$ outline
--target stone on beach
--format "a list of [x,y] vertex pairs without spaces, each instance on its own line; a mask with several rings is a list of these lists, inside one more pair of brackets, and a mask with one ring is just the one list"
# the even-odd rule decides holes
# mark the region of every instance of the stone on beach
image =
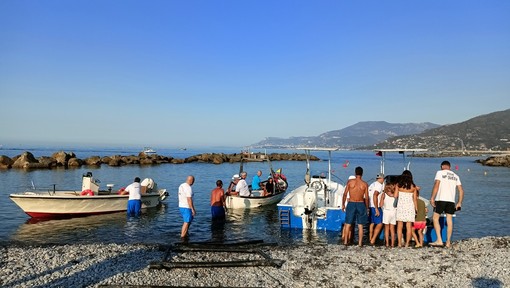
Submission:
[[[286,261],[281,268],[269,267],[207,268],[176,268],[169,270],[149,269],[149,263],[163,260],[165,250],[155,245],[99,244],[61,245],[38,247],[9,245],[2,247],[1,256],[0,287],[32,287],[36,286],[81,287],[98,287],[103,285],[190,286],[285,287],[427,287],[435,286],[476,287],[502,287],[510,285],[510,261],[508,255],[510,244],[510,236],[462,240],[455,243],[451,249],[426,247],[417,249],[411,248],[387,248],[380,246],[356,247],[330,244],[324,245],[269,246],[261,248],[273,259],[280,259]],[[242,256],[209,252],[185,253],[172,254],[171,261],[205,261],[212,259],[223,261]]]

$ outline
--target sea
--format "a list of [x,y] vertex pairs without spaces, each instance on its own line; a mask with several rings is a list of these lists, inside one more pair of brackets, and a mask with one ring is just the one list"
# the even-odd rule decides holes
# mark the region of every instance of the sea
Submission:
[[[182,220],[178,210],[177,191],[188,175],[194,175],[196,179],[193,189],[197,214],[190,228],[189,241],[196,242],[212,241],[229,243],[240,241],[262,240],[267,243],[291,244],[334,244],[341,243],[338,232],[281,229],[276,205],[256,209],[228,211],[226,223],[212,223],[210,212],[210,193],[218,179],[229,184],[232,175],[239,172],[240,163],[209,164],[205,163],[188,163],[184,164],[164,164],[148,166],[130,165],[118,167],[111,167],[105,164],[100,167],[63,168],[27,171],[15,169],[0,170],[0,244],[36,245],[108,243],[132,243],[169,244],[179,242]],[[510,236],[510,169],[503,167],[486,167],[474,161],[490,156],[434,158],[408,157],[404,159],[400,153],[386,155],[385,174],[400,174],[404,168],[409,167],[417,185],[421,187],[421,196],[430,199],[435,174],[443,160],[450,160],[453,169],[460,177],[465,191],[465,197],[462,208],[455,217],[453,240],[491,236]],[[106,190],[106,184],[115,184],[114,190],[126,186],[132,182],[134,177],[151,178],[157,183],[159,188],[166,188],[170,195],[159,207],[146,210],[139,218],[127,217],[125,213],[118,213],[77,218],[43,221],[31,218],[9,199],[9,193],[22,192],[32,187],[51,189],[55,184],[57,189],[80,190],[82,175],[92,171],[94,178],[101,180],[101,189]],[[363,179],[370,184],[381,169],[381,158],[371,151],[334,151],[332,155],[333,180],[344,183],[358,165],[364,169]],[[2,147],[0,154],[12,157],[28,151],[37,156],[49,156],[58,151],[74,152],[78,158],[84,159],[91,156],[138,155],[141,149],[129,148],[70,148],[62,149],[39,147],[16,148]],[[303,184],[307,164],[303,161],[274,161],[245,163],[243,168],[248,174],[248,181],[260,169],[265,177],[269,176],[270,166],[275,170],[280,169],[287,177],[289,185],[288,192]],[[170,149],[157,148],[158,155],[182,158],[204,153],[240,153],[240,148],[212,148]],[[321,161],[311,162],[311,174],[325,173],[328,169],[328,152],[313,152]],[[302,153],[298,150],[254,150],[250,152],[285,153]]]

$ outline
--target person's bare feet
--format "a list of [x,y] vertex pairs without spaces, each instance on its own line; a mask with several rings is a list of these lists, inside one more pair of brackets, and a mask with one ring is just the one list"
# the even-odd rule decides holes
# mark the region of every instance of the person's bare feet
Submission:
[[430,245],[428,246],[437,247],[442,247],[445,245],[441,242],[433,242],[428,244]]

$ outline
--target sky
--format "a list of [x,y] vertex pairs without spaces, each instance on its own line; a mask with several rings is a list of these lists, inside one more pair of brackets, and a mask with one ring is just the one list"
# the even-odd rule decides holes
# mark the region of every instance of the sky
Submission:
[[90,0],[82,1],[14,1],[0,0],[0,146],[37,144],[142,147],[245,147],[269,137],[317,136],[322,133],[345,128],[362,121],[386,121],[392,123],[413,123],[430,122],[442,125],[462,122],[478,116],[510,108],[510,1],[398,1],[331,1],[261,0],[173,1]]

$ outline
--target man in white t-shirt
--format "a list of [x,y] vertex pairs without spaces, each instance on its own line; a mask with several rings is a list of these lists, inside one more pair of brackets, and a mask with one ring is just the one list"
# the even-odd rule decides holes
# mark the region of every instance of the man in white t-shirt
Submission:
[[187,238],[188,234],[189,227],[193,219],[196,214],[195,208],[193,202],[193,192],[191,186],[194,184],[195,178],[191,175],[187,177],[186,182],[182,183],[179,187],[178,191],[179,209],[181,214],[183,218],[183,225],[181,231],[181,238]]
[[241,179],[239,181],[236,186],[235,191],[238,192],[239,196],[242,196],[247,197],[251,196],[251,193],[249,189],[248,185],[246,181],[247,173],[245,172],[241,172],[240,175]]
[[127,186],[124,190],[124,191],[129,193],[129,199],[127,205],[127,215],[130,216],[140,216],[141,214],[141,192],[140,179],[139,177],[135,177],[133,183]]
[[381,173],[376,176],[376,180],[369,186],[368,191],[369,197],[370,215],[369,236],[369,240],[372,245],[374,245],[378,235],[383,227],[382,220],[383,216],[382,215],[383,212],[380,206],[380,202],[384,188],[383,186],[384,180],[384,174]]
[[[449,161],[443,161],[441,164],[441,170],[437,171],[435,177],[435,181],[431,196],[430,203],[434,208],[433,221],[435,232],[436,232],[437,240],[429,245],[434,246],[443,246],[443,241],[441,234],[439,220],[441,214],[445,212],[447,223],[447,232],[446,247],[451,247],[451,237],[453,230],[453,224],[452,217],[455,212],[461,209],[464,193],[459,176],[450,170],[451,165]],[[457,189],[459,192],[458,202],[455,205],[456,191]]]

